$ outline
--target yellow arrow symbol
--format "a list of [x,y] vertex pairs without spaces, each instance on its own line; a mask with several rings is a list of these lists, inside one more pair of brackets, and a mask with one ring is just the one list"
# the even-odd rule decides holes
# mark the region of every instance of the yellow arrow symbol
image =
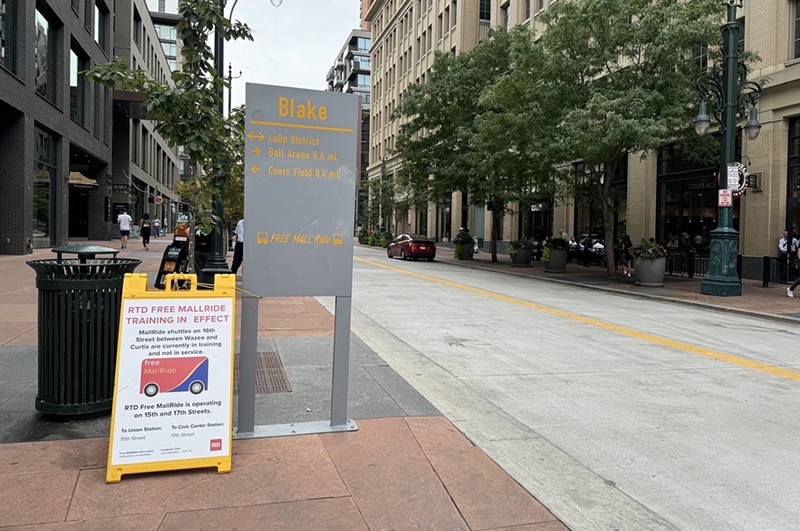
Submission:
[[249,132],[247,135],[247,138],[252,141],[252,140],[256,139],[260,142],[263,141],[264,137],[263,133],[260,132],[258,133]]
[[259,173],[261,171],[259,167],[255,165],[254,164],[251,168],[251,172],[255,174]]
[[261,150],[259,147],[256,147],[250,151],[256,155],[260,155],[261,154]]

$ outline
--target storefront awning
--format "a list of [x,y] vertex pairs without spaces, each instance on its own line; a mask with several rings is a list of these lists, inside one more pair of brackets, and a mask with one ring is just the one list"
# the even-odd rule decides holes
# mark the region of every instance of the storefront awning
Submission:
[[85,187],[94,187],[98,186],[97,181],[86,176],[79,172],[73,171],[69,173],[69,177],[68,182],[71,185],[75,185]]

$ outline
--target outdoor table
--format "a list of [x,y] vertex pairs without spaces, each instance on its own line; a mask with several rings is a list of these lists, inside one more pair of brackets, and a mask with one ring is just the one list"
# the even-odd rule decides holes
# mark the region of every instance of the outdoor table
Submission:
[[100,245],[92,244],[74,244],[51,249],[57,254],[57,262],[62,262],[62,254],[77,254],[79,262],[84,264],[89,259],[95,259],[97,255],[105,255],[110,254],[112,259],[116,258],[119,251],[118,249]]

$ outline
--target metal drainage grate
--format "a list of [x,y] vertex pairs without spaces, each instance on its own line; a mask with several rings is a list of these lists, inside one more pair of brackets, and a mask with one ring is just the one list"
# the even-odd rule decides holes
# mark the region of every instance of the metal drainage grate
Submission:
[[[264,394],[282,392],[292,392],[291,386],[286,373],[279,354],[275,351],[267,351],[265,352],[258,352],[256,358],[256,394]],[[234,392],[238,392],[239,372],[239,353],[236,353],[234,371]]]

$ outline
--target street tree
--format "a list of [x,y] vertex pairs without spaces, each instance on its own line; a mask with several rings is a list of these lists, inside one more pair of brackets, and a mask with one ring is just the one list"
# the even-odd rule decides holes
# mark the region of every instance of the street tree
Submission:
[[[409,86],[393,117],[401,122],[395,150],[402,157],[403,165],[396,175],[396,192],[411,198],[425,197],[433,201],[441,201],[452,191],[461,191],[471,204],[487,204],[492,211],[494,227],[498,227],[506,202],[520,192],[525,174],[519,163],[520,158],[509,143],[491,139],[489,129],[496,127],[497,123],[485,123],[482,130],[478,120],[482,114],[492,109],[492,102],[481,98],[482,93],[493,81],[509,72],[511,65],[509,59],[510,35],[502,29],[490,33],[489,37],[470,51],[456,56],[446,53],[437,53],[431,73],[425,82]],[[497,261],[496,251],[497,231],[492,231],[492,260]],[[500,169],[492,165],[492,161],[504,163]],[[510,133],[503,133],[506,140]]]
[[[220,192],[225,180],[243,163],[242,154],[240,116],[235,114],[228,118],[218,112],[223,89],[228,83],[223,73],[217,73],[214,64],[214,53],[209,44],[214,33],[218,32],[225,41],[243,39],[252,40],[252,33],[245,24],[227,19],[217,0],[182,0],[179,4],[178,37],[182,42],[182,69],[171,73],[171,83],[159,81],[140,68],[133,69],[124,58],[116,57],[107,64],[93,66],[87,73],[88,80],[108,86],[141,93],[144,97],[143,105],[148,118],[156,123],[157,130],[171,145],[182,146],[185,155],[189,158],[192,174],[183,182],[176,185],[176,189],[192,212],[201,214],[204,230],[209,231],[216,225],[216,230],[221,230],[220,220],[214,219],[211,209],[211,198]],[[190,236],[194,235],[194,214]]]
[[546,94],[557,94],[559,114],[552,124],[554,141],[549,144],[549,158],[565,163],[580,162],[575,171],[562,172],[560,183],[590,192],[602,211],[608,273],[611,278],[615,273],[614,255],[611,251],[614,234],[613,214],[616,205],[613,180],[627,155],[650,152],[667,143],[692,140],[695,135],[692,126],[698,97],[695,87],[701,69],[692,56],[698,47],[719,42],[720,13],[717,2],[706,0],[576,0],[554,3],[541,18],[547,28],[540,40],[545,61],[542,68],[530,73],[534,82],[543,83]]

